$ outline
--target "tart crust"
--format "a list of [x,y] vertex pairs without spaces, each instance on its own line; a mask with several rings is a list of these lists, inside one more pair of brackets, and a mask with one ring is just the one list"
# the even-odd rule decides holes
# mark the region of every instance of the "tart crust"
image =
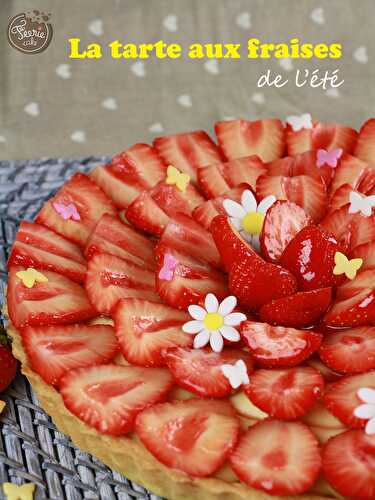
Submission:
[[228,482],[215,478],[193,478],[181,472],[170,469],[159,462],[147,451],[134,434],[123,437],[113,437],[100,434],[94,429],[89,427],[67,410],[58,391],[44,382],[39,375],[32,370],[28,363],[27,357],[22,345],[20,335],[13,325],[9,324],[6,331],[12,339],[12,348],[14,355],[20,362],[22,366],[21,371],[26,376],[45,411],[51,416],[59,431],[71,437],[74,444],[83,450],[99,458],[109,467],[121,473],[131,480],[143,486],[156,494],[172,500],[322,500],[331,498],[336,495],[332,490],[332,496],[328,494],[306,494],[294,496],[272,496],[239,482]]

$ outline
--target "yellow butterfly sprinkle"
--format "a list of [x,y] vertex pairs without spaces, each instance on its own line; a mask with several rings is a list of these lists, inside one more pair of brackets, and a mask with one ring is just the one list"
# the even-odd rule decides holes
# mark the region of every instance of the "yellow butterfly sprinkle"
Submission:
[[349,260],[344,254],[340,252],[336,252],[334,257],[335,265],[333,272],[334,275],[338,275],[345,274],[347,278],[353,280],[356,276],[357,272],[361,267],[363,263],[363,259],[359,258],[351,259]]
[[20,486],[10,483],[3,483],[3,489],[5,496],[6,500],[33,500],[33,496],[35,488],[35,484],[29,483]]
[[166,183],[170,185],[176,185],[177,189],[184,193],[190,181],[190,177],[188,174],[180,172],[178,169],[171,165],[167,167],[167,172]]
[[22,282],[24,286],[28,288],[32,288],[35,284],[36,282],[40,283],[44,283],[48,282],[48,278],[44,275],[38,271],[33,268],[29,268],[25,271],[20,271],[16,273],[16,275]]
[[0,412],[1,414],[4,409],[6,405],[6,404],[5,402],[0,400]]

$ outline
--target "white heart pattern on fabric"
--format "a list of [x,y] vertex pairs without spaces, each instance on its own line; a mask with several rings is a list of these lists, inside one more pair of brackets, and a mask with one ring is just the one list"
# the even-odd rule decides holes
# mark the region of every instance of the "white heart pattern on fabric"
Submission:
[[40,111],[38,103],[34,102],[31,102],[24,107],[24,111],[29,115],[35,117],[39,115],[40,113]]
[[69,65],[67,64],[59,64],[61,65],[57,66],[55,71],[58,76],[63,79],[70,79],[71,77],[71,69]]
[[240,28],[245,29],[249,29],[251,26],[251,14],[248,12],[241,12],[236,18],[236,23]]
[[286,118],[286,122],[292,127],[293,131],[297,132],[303,129],[312,129],[313,125],[312,122],[312,118],[310,114],[306,113],[299,116],[297,115],[293,115],[289,116]]
[[163,25],[168,31],[172,32],[176,32],[178,29],[178,20],[176,15],[171,14],[171,15],[166,16],[164,20],[163,21]]
[[331,87],[324,93],[329,97],[333,98],[337,98],[341,97],[341,93],[340,92],[337,88]]
[[131,65],[131,69],[132,73],[139,77],[144,77],[146,74],[146,72],[144,64],[142,61],[138,61]]
[[149,131],[152,133],[162,133],[164,132],[164,128],[160,122],[157,122],[151,125],[150,124]]
[[77,130],[72,133],[70,137],[73,142],[80,143],[84,143],[86,140],[86,136],[85,132],[81,130]]
[[278,60],[279,65],[286,71],[292,71],[294,66],[291,58],[283,58]]
[[210,59],[205,62],[204,65],[205,70],[209,73],[215,75],[219,74],[219,65],[217,60],[215,59]]
[[353,58],[358,62],[364,64],[365,64],[368,62],[368,58],[367,49],[365,46],[361,46],[356,49],[353,54]]
[[372,208],[375,207],[375,195],[367,196],[361,194],[355,191],[350,191],[349,197],[350,205],[348,211],[351,215],[359,212],[366,217],[370,217],[372,214]]
[[116,99],[112,97],[111,97],[104,99],[101,104],[103,108],[107,109],[108,110],[116,110],[118,107]]
[[265,102],[265,98],[263,94],[259,92],[258,93],[254,93],[251,98],[252,101],[257,104],[264,104]]
[[324,11],[322,7],[318,7],[311,11],[310,15],[310,19],[317,24],[322,25],[325,23]]
[[184,94],[185,95],[180,95],[177,99],[177,101],[181,106],[186,107],[191,107],[192,105],[192,99],[190,95]]
[[103,35],[104,32],[103,27],[103,21],[100,19],[96,19],[92,21],[91,21],[88,28],[90,32],[91,33],[96,36],[100,36]]

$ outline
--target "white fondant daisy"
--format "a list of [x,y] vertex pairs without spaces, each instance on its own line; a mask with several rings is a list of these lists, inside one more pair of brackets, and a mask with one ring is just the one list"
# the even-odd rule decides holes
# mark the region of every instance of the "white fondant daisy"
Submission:
[[375,389],[367,388],[360,388],[357,393],[359,399],[364,403],[357,407],[354,411],[354,415],[358,418],[367,420],[367,425],[366,423],[365,430],[366,434],[371,435],[375,435]]
[[224,375],[228,380],[230,384],[233,389],[237,389],[239,387],[244,384],[249,384],[250,381],[249,378],[246,365],[244,361],[240,358],[234,365],[230,364],[225,364],[221,366],[221,370]]
[[233,296],[226,297],[220,304],[214,294],[210,293],[205,296],[205,308],[198,305],[189,305],[188,310],[193,320],[184,324],[182,328],[184,332],[195,335],[194,342],[194,348],[198,349],[210,343],[212,350],[216,352],[221,352],[224,343],[223,338],[229,341],[236,342],[240,339],[239,333],[234,327],[239,326],[242,321],[246,320],[245,314],[237,312],[232,312],[237,304],[237,299]]
[[247,241],[257,250],[259,250],[259,236],[261,232],[266,212],[273,204],[276,200],[276,197],[272,195],[265,197],[258,205],[254,195],[251,190],[246,190],[242,193],[241,200],[241,204],[229,199],[223,200],[223,206],[229,217],[232,224],[239,232],[243,238]]
[[349,210],[348,208],[349,213],[354,214],[359,212],[366,217],[370,217],[372,214],[372,208],[375,207],[375,195],[367,196],[361,194],[355,191],[351,191],[349,195],[349,199],[350,203]]

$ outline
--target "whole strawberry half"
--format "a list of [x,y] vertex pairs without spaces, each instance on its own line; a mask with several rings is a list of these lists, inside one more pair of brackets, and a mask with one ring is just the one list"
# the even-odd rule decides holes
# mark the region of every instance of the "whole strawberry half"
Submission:
[[345,279],[343,275],[337,276],[333,275],[335,253],[342,250],[334,235],[321,229],[316,226],[307,226],[300,231],[287,246],[282,255],[280,261],[280,265],[289,270],[297,279],[300,290],[313,290],[340,284]]
[[0,343],[0,392],[4,391],[10,384],[14,378],[16,374],[17,366],[17,362],[13,355],[11,351],[7,346]]

